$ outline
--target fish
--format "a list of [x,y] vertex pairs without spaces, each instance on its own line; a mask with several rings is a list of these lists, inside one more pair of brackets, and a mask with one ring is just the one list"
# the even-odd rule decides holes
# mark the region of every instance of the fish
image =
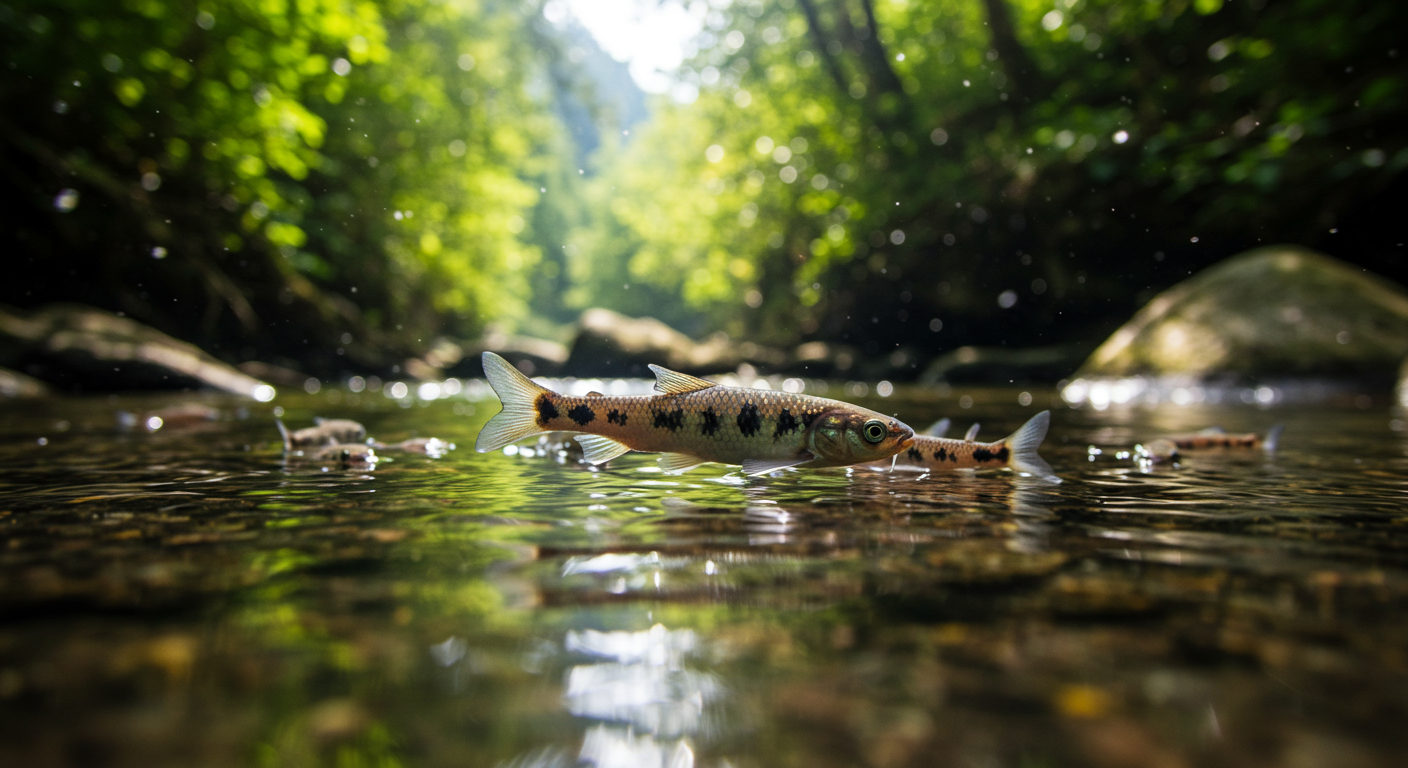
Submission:
[[[897,453],[892,462],[874,462],[869,465],[877,469],[900,469],[924,471],[943,471],[957,469],[999,468],[1006,467],[1017,473],[1030,475],[1054,483],[1062,482],[1048,463],[1036,453],[1049,429],[1050,411],[1042,411],[1031,418],[1013,434],[1001,441],[990,443],[980,443],[967,438],[961,440],[938,437],[924,434],[916,436],[911,446]],[[976,434],[976,425],[968,431],[970,437]]]
[[1279,424],[1272,427],[1264,437],[1255,433],[1228,434],[1221,427],[1211,427],[1195,433],[1170,436],[1135,445],[1135,454],[1138,458],[1155,463],[1177,460],[1183,451],[1213,449],[1252,449],[1261,448],[1268,452],[1275,452],[1284,425]]
[[321,446],[360,442],[366,439],[366,430],[363,425],[355,421],[344,419],[328,419],[316,418],[314,427],[309,427],[290,432],[280,420],[276,419],[276,424],[283,439],[285,451],[297,448]]
[[310,458],[313,462],[328,463],[335,463],[345,468],[374,468],[379,459],[372,446],[360,443],[334,444],[324,446],[315,451]]
[[369,441],[369,445],[378,450],[395,451],[424,454],[432,458],[440,458],[455,448],[455,444],[433,437],[411,438],[397,443],[387,444],[376,441]]
[[725,386],[651,364],[657,395],[609,396],[594,392],[582,397],[565,396],[538,385],[492,351],[481,355],[486,376],[504,408],[487,422],[476,440],[476,451],[486,453],[542,432],[565,431],[583,433],[576,436],[587,462],[599,465],[631,451],[663,453],[658,462],[662,470],[675,475],[709,462],[742,466],[744,474],[757,476],[788,467],[836,467],[887,458],[910,446],[915,432],[898,419],[840,401],[799,394]]

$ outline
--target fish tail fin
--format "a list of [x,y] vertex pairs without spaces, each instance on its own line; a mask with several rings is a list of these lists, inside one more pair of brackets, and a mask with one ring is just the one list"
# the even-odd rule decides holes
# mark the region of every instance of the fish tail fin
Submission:
[[538,416],[537,401],[540,396],[550,391],[532,381],[499,355],[487,351],[482,354],[482,363],[487,380],[501,401],[503,409],[490,419],[481,430],[477,439],[475,449],[481,453],[492,451],[537,433],[545,431],[537,424]]
[[1034,416],[1015,432],[1003,441],[1010,450],[1009,467],[1015,472],[1028,474],[1053,483],[1062,482],[1047,462],[1038,455],[1037,451],[1048,432],[1050,421],[1050,411],[1043,411]]
[[1274,453],[1278,449],[1279,441],[1285,427],[1284,423],[1278,423],[1269,429],[1263,441],[1263,448],[1266,453]]
[[289,453],[292,449],[292,442],[290,432],[280,419],[277,416],[274,421],[282,439],[284,453]]

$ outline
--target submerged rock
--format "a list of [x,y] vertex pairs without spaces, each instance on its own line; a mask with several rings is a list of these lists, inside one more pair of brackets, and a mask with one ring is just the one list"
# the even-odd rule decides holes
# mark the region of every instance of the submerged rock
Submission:
[[41,381],[21,373],[0,367],[0,399],[23,399],[41,397],[50,394],[50,388]]
[[1408,353],[1408,295],[1401,287],[1325,255],[1295,246],[1281,245],[1255,249],[1233,257],[1198,274],[1157,296],[1090,355],[1076,375],[1085,378],[1145,375],[1186,377],[1194,379],[1294,376],[1359,377],[1389,380]]
[[91,307],[71,304],[52,304],[28,314],[0,308],[0,363],[24,368],[27,372],[56,386],[80,389],[177,389],[206,387],[266,400],[273,398],[274,391],[270,386],[218,360],[198,348],[131,319]]

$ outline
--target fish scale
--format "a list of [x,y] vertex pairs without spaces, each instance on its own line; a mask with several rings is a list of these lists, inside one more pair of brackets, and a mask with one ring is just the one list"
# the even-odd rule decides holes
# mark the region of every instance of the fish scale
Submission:
[[705,462],[741,464],[747,474],[758,474],[790,466],[842,466],[888,457],[909,445],[914,431],[894,418],[839,401],[798,394],[728,387],[652,365],[660,395],[640,396],[610,396],[594,393],[581,397],[562,395],[537,385],[493,352],[483,353],[486,376],[505,407],[482,428],[475,449],[483,453],[544,431],[576,431],[588,462],[602,463],[631,450],[664,453],[660,464],[669,471],[682,471]]

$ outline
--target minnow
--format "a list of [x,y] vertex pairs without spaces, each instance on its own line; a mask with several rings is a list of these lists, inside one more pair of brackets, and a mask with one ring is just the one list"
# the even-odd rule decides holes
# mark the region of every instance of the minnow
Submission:
[[329,419],[315,418],[315,426],[290,432],[280,420],[276,418],[276,425],[283,439],[285,451],[297,448],[359,442],[364,441],[366,437],[366,431],[363,425],[355,421],[344,419]]
[[369,445],[378,450],[398,451],[424,454],[432,458],[441,458],[449,451],[455,448],[455,444],[433,437],[423,438],[411,438],[397,443],[387,444],[376,441],[369,441]]
[[1156,463],[1177,460],[1183,451],[1213,449],[1252,449],[1261,448],[1268,452],[1276,451],[1283,425],[1278,424],[1270,429],[1264,437],[1254,433],[1229,434],[1219,427],[1211,427],[1192,434],[1177,435],[1153,440],[1146,444],[1135,445],[1135,453],[1139,458]]
[[503,410],[490,419],[478,435],[476,451],[488,452],[539,433],[553,431],[576,431],[587,462],[599,465],[632,450],[664,453],[658,462],[665,471],[678,474],[708,462],[741,465],[745,474],[758,475],[789,467],[828,467],[849,465],[886,458],[908,447],[915,437],[911,428],[894,418],[844,402],[800,394],[729,387],[653,365],[658,395],[608,396],[593,392],[584,397],[567,397],[536,384],[495,353],[485,352],[482,357],[486,377],[503,404]]
[[927,434],[916,435],[912,445],[896,454],[893,462],[876,462],[869,465],[876,468],[890,468],[926,471],[941,471],[957,469],[1008,468],[1020,474],[1027,474],[1055,483],[1061,482],[1052,469],[1036,452],[1049,430],[1050,411],[1042,411],[1034,416],[1010,436],[998,442],[982,443],[971,439],[976,433],[976,425],[968,431],[968,436],[961,440],[938,437]]
[[350,444],[334,444],[325,446],[314,452],[310,458],[315,462],[335,462],[345,468],[374,468],[379,458],[372,446],[359,443]]

